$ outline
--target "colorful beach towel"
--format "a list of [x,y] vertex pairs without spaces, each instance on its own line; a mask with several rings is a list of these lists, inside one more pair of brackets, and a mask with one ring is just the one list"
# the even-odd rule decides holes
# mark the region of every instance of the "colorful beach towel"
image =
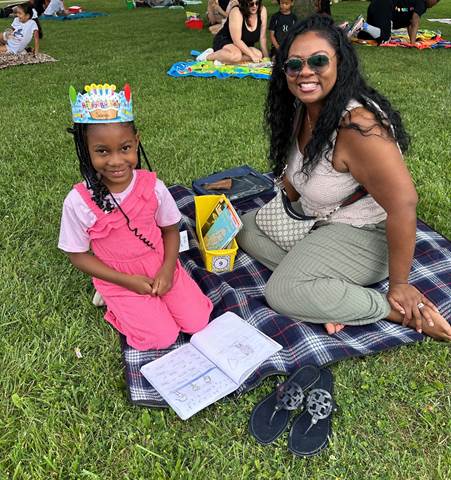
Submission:
[[107,16],[108,14],[100,12],[79,12],[81,13],[72,14],[61,16],[57,16],[43,15],[39,17],[39,20],[52,20],[63,21],[83,19],[87,18],[91,18],[101,16]]
[[[424,49],[447,48],[451,48],[451,42],[446,40],[441,37],[441,33],[428,30],[419,30],[417,34],[417,41],[415,45],[411,45],[407,29],[399,29],[397,30],[393,30],[389,41],[384,42],[379,45],[382,47],[396,47],[411,48]],[[356,38],[352,38],[353,43],[370,46],[377,46],[377,42],[374,40],[364,40]]]
[[3,69],[14,66],[36,64],[45,63],[56,62],[57,60],[49,55],[42,53],[38,53],[36,57],[31,53],[27,53],[16,55],[8,53],[0,54],[0,69]]
[[[223,79],[232,77],[237,78],[251,77],[252,78],[269,80],[272,72],[272,62],[254,63],[249,63],[236,65],[216,64],[210,61],[187,61],[185,62],[177,62],[168,70],[167,74],[174,77],[186,77],[190,76],[199,77],[213,77]],[[202,52],[192,51],[191,55],[196,56]]]
[[[259,385],[265,377],[279,373],[289,374],[304,364],[326,365],[348,358],[373,354],[395,347],[421,341],[424,337],[415,331],[387,321],[380,321],[375,324],[359,327],[347,327],[338,334],[329,337],[323,326],[296,322],[289,318],[276,313],[267,306],[264,297],[264,287],[272,272],[240,250],[237,255],[233,271],[221,274],[208,273],[204,268],[194,230],[194,205],[192,192],[183,186],[174,186],[169,188],[183,215],[181,230],[188,230],[190,249],[179,256],[183,265],[212,301],[214,306],[211,319],[227,311],[234,312],[281,344],[284,348],[265,362],[236,392],[242,393]],[[417,238],[415,254],[410,281],[433,301],[447,319],[451,320],[451,243],[419,220],[417,227]],[[187,342],[187,336],[182,333],[174,346],[167,350],[140,352],[129,347],[122,337],[122,352],[129,397],[133,404],[161,407],[167,405],[140,373],[140,366],[156,359]],[[270,200],[272,193],[261,197],[234,203],[235,207],[242,213],[258,207]],[[389,283],[385,281],[375,285],[379,290],[386,291]]]

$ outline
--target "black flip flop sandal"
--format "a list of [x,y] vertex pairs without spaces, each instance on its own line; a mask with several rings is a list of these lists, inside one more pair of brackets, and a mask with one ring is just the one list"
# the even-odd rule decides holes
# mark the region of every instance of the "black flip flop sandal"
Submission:
[[326,368],[322,368],[319,381],[315,384],[315,388],[309,391],[306,400],[306,408],[294,421],[290,430],[288,441],[288,447],[291,452],[299,456],[312,456],[317,454],[327,446],[331,432],[331,416],[333,412],[337,411],[337,407],[332,397],[333,389],[333,379],[332,372]]
[[255,406],[251,414],[249,425],[249,430],[259,443],[268,444],[272,442],[276,439],[286,430],[289,420],[291,411],[299,408],[302,404],[305,397],[305,392],[314,385],[320,378],[320,369],[314,365],[305,365],[292,374],[288,379],[277,387],[276,391],[267,396]]

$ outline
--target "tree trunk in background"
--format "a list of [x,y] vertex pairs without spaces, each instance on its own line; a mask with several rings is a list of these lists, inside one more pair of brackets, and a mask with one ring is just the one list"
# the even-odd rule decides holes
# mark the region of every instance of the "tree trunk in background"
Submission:
[[298,20],[300,20],[316,12],[316,8],[317,0],[295,0],[294,5],[294,12],[296,15]]

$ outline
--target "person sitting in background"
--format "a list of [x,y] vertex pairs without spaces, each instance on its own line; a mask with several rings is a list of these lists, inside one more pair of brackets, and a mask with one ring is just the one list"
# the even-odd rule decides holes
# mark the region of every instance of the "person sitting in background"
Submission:
[[29,0],[30,5],[32,6],[35,11],[37,16],[33,16],[33,19],[43,14],[45,8],[44,7],[44,0]]
[[[232,7],[228,18],[223,27],[214,38],[213,47],[206,50],[197,57],[197,61],[218,61],[224,64],[236,64],[242,62],[252,62],[257,63],[261,62],[263,57],[268,57],[267,43],[266,38],[267,16],[267,10],[262,4],[261,0],[239,0],[238,5]],[[253,46],[259,41],[261,50]]]
[[274,57],[281,43],[286,36],[289,30],[297,21],[297,17],[292,12],[293,0],[279,0],[279,11],[273,15],[270,20],[269,27],[270,37],[272,45],[270,56]]
[[209,29],[212,34],[216,34],[222,27],[227,17],[227,13],[226,11],[230,0],[209,0],[207,7],[207,17],[209,25]]
[[60,16],[67,15],[69,12],[65,8],[64,4],[62,0],[47,0],[44,4],[45,8],[46,7],[43,13],[44,16]]
[[350,31],[349,37],[357,34],[358,39],[369,39],[376,40],[378,44],[389,40],[393,29],[407,28],[411,45],[415,44],[420,22],[420,17],[425,13],[427,9],[431,8],[437,4],[440,0],[372,0],[367,11],[367,20],[365,22],[363,17],[359,17]]
[[23,53],[27,48],[32,39],[34,38],[34,54],[36,55],[39,51],[39,39],[42,38],[42,32],[38,18],[33,19],[33,7],[28,3],[17,5],[15,12],[16,16],[13,21],[9,30],[3,33],[3,35],[0,39],[0,53],[9,53],[17,55]]

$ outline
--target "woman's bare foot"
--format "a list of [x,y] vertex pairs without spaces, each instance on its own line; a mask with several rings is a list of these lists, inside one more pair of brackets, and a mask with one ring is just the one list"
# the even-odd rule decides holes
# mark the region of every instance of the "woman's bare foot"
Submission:
[[333,335],[333,334],[337,333],[342,330],[345,326],[344,324],[336,323],[325,323],[324,326],[326,330],[329,335]]
[[[427,321],[423,315],[421,329],[423,333],[437,340],[447,341],[451,341],[451,326],[445,318],[438,312],[434,309],[425,304],[421,311],[427,314],[427,316],[432,322]],[[403,323],[403,316],[397,311],[392,309],[389,316],[387,318],[392,321],[398,323]],[[410,328],[415,328],[416,324],[413,318],[408,325]]]

